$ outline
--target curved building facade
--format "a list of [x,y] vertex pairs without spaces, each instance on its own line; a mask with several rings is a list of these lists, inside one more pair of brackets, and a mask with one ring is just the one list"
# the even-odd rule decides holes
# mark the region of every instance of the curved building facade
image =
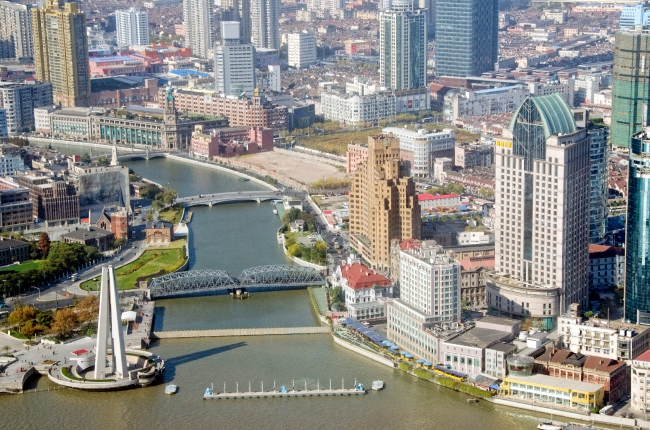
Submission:
[[626,243],[625,312],[624,318],[636,323],[650,324],[650,170],[650,126],[643,131],[634,135],[631,140],[628,185],[628,197]]
[[565,100],[558,94],[526,98],[515,112],[509,127],[513,137],[511,142],[503,141],[496,147],[495,227],[496,257],[495,272],[489,276],[486,289],[489,309],[494,313],[516,317],[537,319],[540,328],[553,329],[556,318],[572,303],[586,304],[588,292],[589,199],[589,137],[586,129],[577,129],[573,114]]

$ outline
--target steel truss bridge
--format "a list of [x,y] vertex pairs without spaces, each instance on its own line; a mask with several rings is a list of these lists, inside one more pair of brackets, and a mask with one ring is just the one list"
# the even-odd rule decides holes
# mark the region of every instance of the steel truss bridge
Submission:
[[268,291],[304,288],[309,286],[324,285],[325,279],[321,273],[311,268],[295,265],[268,265],[246,269],[237,277],[230,276],[226,271],[218,270],[197,270],[182,272],[177,272],[150,279],[149,285],[150,294],[153,299],[174,297],[219,294],[225,294],[236,288],[244,288],[248,291]]

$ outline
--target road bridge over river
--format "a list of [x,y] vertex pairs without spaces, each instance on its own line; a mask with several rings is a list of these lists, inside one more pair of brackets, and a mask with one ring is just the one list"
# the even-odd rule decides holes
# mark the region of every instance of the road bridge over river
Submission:
[[204,194],[196,196],[184,197],[177,198],[175,201],[176,204],[181,204],[186,207],[199,206],[212,206],[217,204],[247,202],[261,202],[276,199],[280,200],[283,197],[280,192],[268,191],[248,191],[230,192],[210,194]]
[[154,299],[207,295],[227,294],[237,288],[244,288],[249,292],[289,290],[324,285],[326,281],[322,274],[314,269],[297,265],[268,265],[246,269],[236,278],[221,270],[197,270],[182,272],[176,272],[151,279],[149,283],[150,297]]

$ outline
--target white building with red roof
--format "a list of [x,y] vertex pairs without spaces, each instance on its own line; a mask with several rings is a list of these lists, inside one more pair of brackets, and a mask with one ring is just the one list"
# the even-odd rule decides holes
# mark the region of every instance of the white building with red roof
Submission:
[[342,287],[346,306],[348,310],[348,316],[359,320],[370,319],[385,318],[385,303],[379,299],[393,296],[393,285],[390,279],[378,273],[364,265],[357,262],[353,262],[338,267],[332,279],[333,285]]
[[421,209],[433,209],[437,207],[453,207],[460,206],[461,204],[460,196],[455,194],[435,195],[424,193],[417,195]]
[[630,394],[631,404],[631,409],[645,413],[650,411],[650,394],[647,393],[650,392],[650,349],[637,357],[632,361],[631,372],[631,390]]
[[625,275],[625,250],[622,248],[604,245],[590,244],[589,249],[590,288],[608,288],[614,285],[619,286],[624,285]]

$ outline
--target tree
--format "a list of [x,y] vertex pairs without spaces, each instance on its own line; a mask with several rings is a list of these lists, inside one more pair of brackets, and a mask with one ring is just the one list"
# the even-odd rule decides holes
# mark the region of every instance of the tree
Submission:
[[88,153],[84,153],[81,157],[81,161],[84,163],[90,163],[92,160],[89,154]]
[[288,247],[287,250],[288,254],[293,257],[298,257],[302,256],[302,254],[301,245],[298,243],[294,243],[294,244]]
[[165,204],[163,205],[172,205],[177,196],[177,194],[174,190],[167,188],[165,188],[162,193],[162,196],[160,200]]
[[51,246],[51,242],[48,233],[44,232],[42,232],[39,239],[38,243],[38,247],[40,250],[42,254],[43,258],[47,258]]
[[97,318],[99,309],[99,303],[95,295],[90,294],[86,296],[80,301],[79,301],[75,307],[78,321],[82,323],[87,323],[91,322]]
[[331,299],[332,303],[342,303],[344,300],[342,287],[338,286],[334,287],[331,291]]
[[122,238],[119,238],[114,241],[114,246],[115,248],[119,248],[119,247],[124,245],[126,243],[126,239]]
[[69,337],[72,333],[77,323],[77,319],[76,314],[73,309],[69,308],[64,308],[57,311],[54,316],[54,322],[51,327],[52,332],[61,338],[65,338]]
[[153,211],[151,210],[149,210],[146,216],[146,220],[149,222],[152,222],[153,220]]
[[288,224],[293,221],[294,221],[299,218],[300,213],[299,209],[294,208],[287,211],[285,212],[282,217],[282,221],[284,224]]
[[9,316],[8,323],[13,326],[18,326],[21,331],[22,327],[29,321],[35,319],[38,311],[35,307],[31,306],[22,306],[14,309]]
[[101,166],[107,166],[109,165],[109,161],[107,157],[103,156],[101,157],[99,157],[98,161],[97,159],[97,164]]
[[594,312],[592,311],[585,311],[587,312],[583,312],[585,313],[583,314],[585,318],[592,318],[594,316]]

